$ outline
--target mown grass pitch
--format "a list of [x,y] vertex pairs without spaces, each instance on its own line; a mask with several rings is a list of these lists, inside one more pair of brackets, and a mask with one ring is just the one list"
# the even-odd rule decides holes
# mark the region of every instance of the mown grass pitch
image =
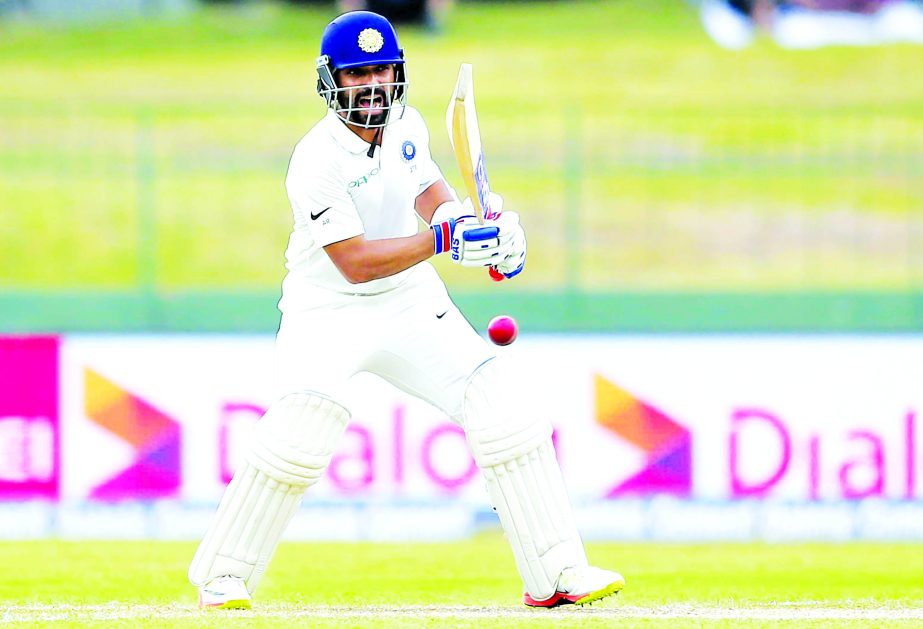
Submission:
[[514,627],[638,626],[649,627],[735,626],[919,626],[923,621],[923,547],[911,545],[860,544],[842,545],[753,545],[588,544],[591,562],[621,570],[627,577],[627,588],[618,596],[582,609],[532,610],[520,605],[520,586],[508,548],[499,533],[488,533],[471,540],[445,544],[325,544],[288,543],[281,546],[250,612],[202,612],[195,608],[195,592],[184,575],[195,544],[183,542],[73,542],[51,541],[5,542],[0,545],[0,560],[6,571],[0,582],[0,623],[25,626],[142,626],[153,627],[286,626],[359,627]]

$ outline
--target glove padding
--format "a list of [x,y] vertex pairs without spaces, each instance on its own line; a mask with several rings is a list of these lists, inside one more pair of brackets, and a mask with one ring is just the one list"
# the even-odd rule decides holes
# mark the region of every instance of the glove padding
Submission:
[[488,221],[492,223],[506,223],[501,230],[501,234],[506,230],[511,236],[508,252],[502,261],[492,266],[501,274],[508,279],[516,276],[523,270],[526,258],[527,246],[526,238],[517,213],[510,211],[502,214],[494,221]]
[[474,216],[461,216],[452,223],[451,248],[451,257],[454,262],[466,267],[489,266],[502,262],[510,252],[510,246],[513,236],[512,230],[503,231],[495,221],[487,221],[483,224],[479,223]]
[[[523,270],[526,257],[527,245],[524,231],[520,223],[518,213],[510,211],[503,212],[503,199],[498,193],[490,192],[489,201],[492,212],[499,215],[493,219],[485,221],[485,225],[496,225],[500,230],[500,240],[510,239],[510,249],[500,262],[490,265],[499,273],[507,278],[515,277]],[[461,206],[468,212],[474,213],[473,205],[470,198],[466,198]]]

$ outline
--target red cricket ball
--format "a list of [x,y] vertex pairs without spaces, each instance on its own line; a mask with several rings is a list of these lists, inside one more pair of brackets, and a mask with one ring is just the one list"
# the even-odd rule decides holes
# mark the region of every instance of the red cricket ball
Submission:
[[512,317],[505,315],[499,315],[490,320],[488,327],[488,334],[490,339],[494,344],[502,346],[509,345],[517,338],[518,332],[518,325]]

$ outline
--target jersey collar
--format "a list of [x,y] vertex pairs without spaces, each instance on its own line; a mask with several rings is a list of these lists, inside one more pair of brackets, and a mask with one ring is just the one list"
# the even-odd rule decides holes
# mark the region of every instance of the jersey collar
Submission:
[[341,147],[350,152],[356,154],[369,151],[369,143],[365,141],[357,135],[351,131],[338,115],[332,109],[327,111],[325,122],[329,128],[331,134],[335,140]]

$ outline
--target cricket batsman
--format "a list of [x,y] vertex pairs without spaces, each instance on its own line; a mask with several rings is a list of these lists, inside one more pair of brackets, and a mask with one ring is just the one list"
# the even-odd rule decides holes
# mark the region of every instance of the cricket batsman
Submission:
[[[444,253],[464,267],[489,267],[513,279],[525,265],[526,240],[516,212],[506,211],[481,225],[472,215],[470,201],[461,203],[430,156],[428,130],[419,113],[407,105],[408,83],[404,56],[392,24],[376,13],[355,10],[335,18],[322,33],[316,89],[330,110],[295,146],[285,183],[295,221],[286,254],[287,270],[279,305],[282,315],[276,343],[278,397],[256,426],[244,460],[236,471],[189,569],[189,578],[199,589],[200,606],[211,608],[251,608],[251,598],[307,488],[316,483],[328,465],[350,417],[351,375],[366,370],[439,408],[465,430],[472,454],[486,481],[489,496],[509,540],[524,587],[524,604],[539,607],[588,603],[618,592],[625,584],[621,574],[589,566],[574,520],[551,440],[552,426],[521,409],[528,393],[513,366],[497,355],[460,313],[428,259]],[[491,206],[498,211],[503,200],[494,195]],[[418,218],[430,227],[420,232]]]

